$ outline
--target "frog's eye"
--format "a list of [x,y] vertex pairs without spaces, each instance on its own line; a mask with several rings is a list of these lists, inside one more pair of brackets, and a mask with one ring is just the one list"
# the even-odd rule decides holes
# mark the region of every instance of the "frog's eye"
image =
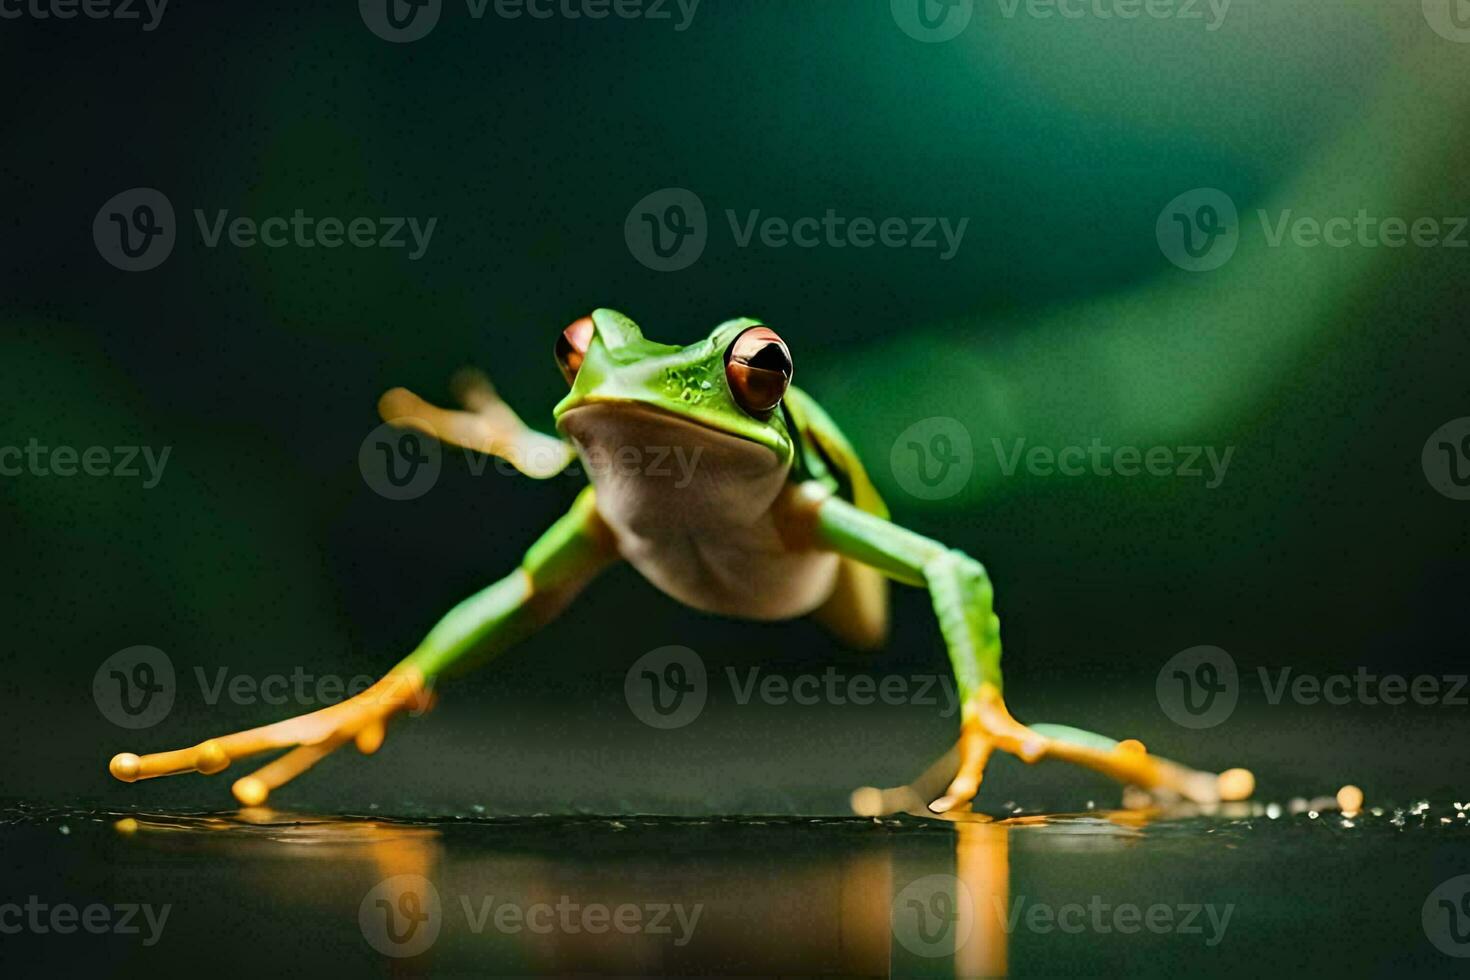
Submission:
[[726,353],[725,366],[728,385],[739,405],[752,415],[763,416],[773,410],[783,397],[792,377],[793,367],[789,349],[775,332],[764,326],[756,326],[743,331],[731,344]]
[[573,383],[582,363],[595,331],[591,317],[582,317],[567,327],[556,340],[555,357],[558,365],[569,385]]

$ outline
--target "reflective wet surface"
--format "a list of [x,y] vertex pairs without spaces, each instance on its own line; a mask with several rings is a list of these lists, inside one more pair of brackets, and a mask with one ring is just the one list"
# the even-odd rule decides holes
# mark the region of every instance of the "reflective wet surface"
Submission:
[[11,805],[0,811],[6,893],[0,913],[0,952],[8,975],[87,968],[139,976],[172,969],[226,975],[773,974],[976,976],[1158,975],[1453,975],[1470,966],[1470,871],[1470,808],[1447,801],[1406,801],[1346,814],[1326,798],[1191,808],[959,816],[953,819],[566,817],[485,818],[476,813],[324,816],[265,809],[215,813],[153,813]]

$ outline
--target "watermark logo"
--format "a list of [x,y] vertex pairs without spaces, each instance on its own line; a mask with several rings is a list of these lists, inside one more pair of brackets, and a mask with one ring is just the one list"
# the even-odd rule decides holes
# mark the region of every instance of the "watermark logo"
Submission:
[[1461,875],[1443,882],[1430,893],[1422,908],[1421,919],[1424,932],[1434,946],[1449,957],[1470,958],[1470,875]]
[[401,417],[384,422],[371,431],[361,444],[358,455],[358,464],[364,480],[373,491],[390,500],[406,500],[418,498],[429,491],[437,482],[442,466],[442,452],[439,440],[432,435],[433,427],[423,420]]
[[969,24],[974,12],[975,0],[890,0],[891,15],[899,28],[910,37],[923,43],[937,43],[951,40],[964,31]]
[[[428,251],[439,217],[389,216],[315,216],[298,207],[289,214],[270,215],[260,219],[246,215],[234,215],[227,209],[215,209],[212,215],[199,207],[191,210],[201,243],[210,251],[225,245],[240,249],[322,248],[333,249],[349,246],[359,249],[377,248],[405,250],[408,261],[417,261]],[[163,193],[153,188],[136,188],[116,194],[100,208],[93,222],[94,243],[105,261],[128,272],[148,271],[160,265],[172,252],[179,233],[173,206]]]
[[[820,673],[781,674],[752,667],[742,670],[727,665],[723,675],[736,704],[743,707],[755,703],[773,706],[865,706],[879,703],[893,706],[910,705],[937,709],[941,718],[954,718],[959,712],[960,698],[951,674],[846,674],[830,666]],[[713,682],[701,658],[690,649],[671,645],[654,651],[639,659],[625,675],[625,698],[635,716],[652,727],[667,729],[683,727],[695,720],[702,710]]]
[[[1354,213],[1319,214],[1299,213],[1295,208],[1255,210],[1262,243],[1269,249],[1429,248],[1470,249],[1470,216],[1431,216],[1377,215],[1362,207]],[[1214,188],[1200,188],[1181,194],[1161,211],[1156,226],[1156,236],[1161,251],[1174,265],[1192,272],[1207,272],[1220,268],[1233,257],[1246,228],[1231,197]]]
[[[318,674],[298,665],[289,673],[252,674],[235,672],[223,665],[210,672],[198,665],[192,667],[194,686],[177,675],[172,659],[158,648],[137,645],[107,657],[93,676],[93,697],[104,717],[121,727],[131,729],[151,727],[164,719],[181,696],[192,696],[195,686],[201,703],[213,707],[223,702],[244,706],[261,704],[322,707],[370,693],[377,703],[400,704],[403,686],[391,683],[379,685],[371,675]],[[428,710],[428,697],[411,699],[405,713],[414,718]],[[433,690],[433,681],[424,684],[425,696]]]
[[[761,209],[723,209],[723,215],[735,248],[864,249],[873,248],[934,250],[939,262],[953,259],[962,244],[970,220],[966,216],[954,221],[945,216],[886,216],[848,215],[828,206],[821,215],[808,214],[791,217],[763,213]],[[625,241],[631,254],[644,266],[659,271],[677,271],[689,267],[703,254],[710,232],[706,209],[699,196],[684,188],[665,188],[643,197],[629,212],[624,223]]]
[[1342,673],[1319,675],[1307,673],[1294,674],[1292,667],[1282,667],[1273,672],[1263,666],[1256,669],[1268,705],[1277,706],[1288,697],[1292,703],[1305,706],[1322,704],[1341,706],[1352,704],[1399,706],[1410,702],[1423,706],[1465,707],[1469,701],[1465,692],[1470,676],[1459,674],[1434,675],[1424,674],[1407,676],[1398,674],[1377,675],[1360,665],[1353,675]]
[[148,490],[155,488],[160,482],[173,447],[164,446],[157,450],[150,446],[90,446],[83,448],[68,445],[48,446],[32,436],[23,447],[18,445],[0,446],[0,477],[68,478],[80,475],[90,477],[142,478],[141,488]]
[[54,934],[67,935],[82,931],[95,935],[143,935],[141,946],[152,947],[158,943],[173,907],[170,903],[157,906],[147,903],[119,903],[108,905],[97,903],[81,906],[66,902],[50,903],[33,894],[24,903],[10,902],[0,904],[0,935],[14,935],[25,932],[38,935]]
[[891,909],[891,926],[893,935],[906,950],[920,957],[930,958],[948,955],[961,948],[968,942],[974,923],[975,908],[970,891],[963,881],[950,874],[933,874],[915,880],[902,889],[894,899]]
[[708,240],[708,222],[703,202],[693,191],[679,187],[668,187],[653,192],[640,199],[629,211],[624,224],[625,241],[634,258],[648,268],[662,272],[678,271],[690,266],[702,255]]
[[93,238],[100,255],[115,268],[130,272],[148,271],[161,264],[172,251],[176,240],[177,228],[174,210],[170,201],[163,193],[153,188],[137,187],[120,192],[104,203],[95,216],[93,224]]
[[381,954],[397,958],[416,956],[428,950],[438,938],[443,918],[439,894],[432,882],[420,875],[410,873],[392,876],[380,882],[365,895],[359,907],[359,927],[366,941]]
[[1157,935],[1199,936],[1207,948],[1215,947],[1223,941],[1235,908],[1235,904],[1192,903],[1139,905],[1131,902],[1113,903],[1098,895],[1091,895],[1086,903],[1070,902],[1059,905],[1030,900],[1025,896],[1016,896],[1006,910],[999,893],[988,896],[998,923],[1005,933],[1014,934],[1020,930],[1043,935],[1059,932],[1072,935],[1087,933],[1132,935],[1145,931]]
[[820,704],[839,706],[851,704],[863,706],[879,703],[895,706],[908,705],[938,708],[941,717],[954,718],[959,710],[959,694],[951,674],[891,674],[875,677],[865,674],[844,674],[830,666],[821,674],[805,673],[790,677],[780,674],[763,672],[757,667],[748,668],[743,679],[735,668],[727,667],[725,673],[736,703],[743,706],[757,700],[765,704],[779,706],[789,704],[808,706]]
[[80,14],[91,20],[141,21],[142,32],[151,32],[159,26],[169,0],[142,0],[135,4],[134,0],[58,0],[4,0],[0,5],[0,20],[14,20],[26,17],[40,21],[74,19]]
[[962,423],[951,417],[930,417],[915,423],[903,431],[894,442],[890,452],[890,467],[895,479],[902,489],[918,499],[937,500],[952,497],[964,489],[970,478],[974,463],[974,452],[970,434]]
[[1183,727],[1197,729],[1214,727],[1226,721],[1234,711],[1238,701],[1240,685],[1236,663],[1229,653],[1219,647],[1200,645],[1177,653],[1164,664],[1156,677],[1156,696],[1162,710],[1173,721]]
[[402,874],[385,879],[366,894],[359,908],[359,926],[364,937],[379,953],[398,958],[414,957],[428,950],[438,938],[447,918],[477,937],[490,930],[506,935],[607,934],[667,936],[676,948],[690,943],[704,910],[703,903],[625,902],[615,906],[598,902],[584,903],[565,893],[552,901],[525,902],[501,896],[458,894],[446,910],[434,885],[419,874]]
[[582,903],[564,894],[555,903],[547,902],[524,903],[500,899],[493,895],[480,896],[477,904],[470,895],[460,895],[460,904],[469,932],[479,935],[492,925],[497,932],[512,935],[527,933],[546,935],[554,933],[603,935],[612,932],[630,935],[670,936],[673,946],[684,947],[691,941],[704,910],[703,902],[688,906],[681,903],[650,902],[641,904],[628,902],[613,906],[598,902]]
[[1221,28],[1234,0],[1105,0],[998,0],[1002,18],[1013,21],[1022,12],[1032,19],[1074,21],[1089,19],[1104,21],[1162,20],[1200,21],[1208,34]]
[[176,691],[175,670],[171,660],[161,649],[140,644],[118,651],[103,661],[94,675],[92,688],[94,701],[102,715],[114,724],[126,729],[143,729],[157,724],[169,714],[174,703]]
[[231,216],[227,209],[217,209],[211,220],[201,208],[194,208],[193,213],[202,243],[210,250],[218,248],[222,241],[236,248],[247,249],[262,246],[272,249],[289,247],[334,249],[347,245],[360,249],[374,248],[405,249],[408,261],[417,261],[426,253],[437,224],[437,215],[424,221],[412,216],[356,216],[344,219],[336,216],[317,217],[306,213],[303,208],[295,208],[290,216],[272,215],[261,220],[245,215]]
[[359,11],[364,23],[371,32],[380,38],[391,43],[406,43],[419,40],[428,35],[438,23],[442,10],[442,0],[359,0]]
[[[501,20],[518,20],[525,17],[535,21],[565,20],[570,21],[588,20],[599,21],[612,17],[622,20],[641,20],[672,23],[675,33],[682,33],[690,27],[701,0],[464,0],[465,11],[470,21],[481,22],[488,13]],[[359,0],[359,9],[364,23],[373,34],[391,43],[405,43],[419,40],[428,35],[440,21],[443,0]]]
[[1422,0],[1423,15],[1431,28],[1440,36],[1450,41],[1460,43],[1470,43],[1470,0]]
[[701,714],[708,696],[707,674],[704,662],[694,650],[682,646],[668,645],[651,651],[638,659],[626,672],[624,686],[625,699],[634,716],[650,727],[667,730],[681,728],[691,723]]
[[1024,437],[1016,438],[1008,449],[1000,438],[990,440],[995,457],[1003,477],[1013,477],[1023,466],[1026,473],[1034,477],[1065,476],[1132,477],[1139,476],[1204,479],[1204,488],[1213,490],[1221,485],[1235,451],[1235,446],[1226,446],[1222,451],[1214,446],[1109,446],[1099,437],[1093,437],[1087,446],[1076,444],[1055,447],[1044,445],[1029,445]]
[[1238,212],[1234,202],[1224,191],[1205,187],[1185,192],[1168,203],[1160,213],[1156,223],[1156,238],[1161,251],[1170,262],[1182,269],[1193,272],[1211,271],[1222,266],[1232,258],[1238,246],[1240,233]]
[[1434,489],[1450,499],[1463,500],[1470,499],[1470,417],[1462,417],[1446,423],[1434,432],[1425,442],[1421,455],[1421,464],[1427,480]]

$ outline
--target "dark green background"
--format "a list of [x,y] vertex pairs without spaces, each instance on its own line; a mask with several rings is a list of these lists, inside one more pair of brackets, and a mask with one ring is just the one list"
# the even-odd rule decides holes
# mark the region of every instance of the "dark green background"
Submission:
[[[664,22],[471,19],[453,2],[424,41],[390,46],[367,32],[352,5],[173,3],[154,33],[115,22],[0,22],[3,112],[0,444],[173,446],[163,482],[29,476],[0,480],[4,557],[0,783],[9,795],[133,805],[224,805],[225,777],[122,786],[105,775],[113,751],[167,749],[283,714],[269,705],[203,705],[192,672],[377,674],[406,653],[449,605],[503,573],[576,494],[578,481],[475,475],[455,451],[432,493],[410,503],[385,500],[365,485],[356,460],[382,390],[402,383],[442,403],[454,368],[481,365],[526,418],[543,427],[564,386],[549,357],[557,330],[596,305],[625,310],[655,339],[687,342],[732,315],[765,316],[792,346],[799,381],[844,425],[902,523],[970,551],[992,570],[1005,632],[1009,697],[1020,716],[1092,726],[1205,766],[1250,765],[1272,799],[1361,783],[1372,798],[1450,795],[1465,782],[1466,707],[1337,708],[1266,705],[1253,670],[1463,672],[1468,507],[1434,492],[1418,462],[1426,437],[1467,408],[1466,251],[1260,248],[1254,208],[1444,216],[1466,214],[1469,50],[1430,33],[1415,3],[1236,3],[1218,32],[1193,23],[1006,20],[984,3],[961,39],[922,45],[897,29],[884,3],[702,3],[687,32]],[[937,672],[948,668],[922,593],[899,594],[893,643],[871,658],[842,651],[811,624],[743,625],[688,612],[622,568],[607,575],[556,625],[492,667],[447,688],[436,715],[396,730],[378,759],[334,758],[278,798],[293,806],[486,811],[841,812],[852,785],[906,780],[950,742],[954,723],[922,708],[740,708],[720,689],[700,722],[672,734],[643,728],[622,704],[623,671],[643,652],[671,642],[696,648],[713,670]],[[194,207],[246,215],[438,216],[428,254],[412,263],[402,250],[205,248],[191,222]],[[1225,484],[1207,491],[1199,480],[1000,476],[990,437],[1044,443],[1236,446]],[[921,250],[735,247],[724,209],[773,215],[968,216],[966,239],[953,262]],[[1220,272],[1190,275],[1165,261],[1152,230],[1165,202],[1200,185],[1228,191],[1257,239]],[[1239,713],[1221,729],[1193,733],[1171,725],[1153,697],[1154,674],[1173,652],[1206,642],[1230,650],[1247,676]],[[111,727],[91,702],[91,676],[104,657],[138,643],[165,649],[185,680],[171,717],[139,735]],[[666,185],[693,188],[711,212],[710,245],[693,268],[661,275],[633,260],[621,230],[634,201]],[[93,214],[115,192],[156,186],[180,213],[180,243],[159,269],[126,274],[102,262],[90,239]],[[961,419],[976,441],[976,473],[961,496],[930,504],[902,492],[887,461],[899,432],[935,414]],[[987,801],[1116,799],[1100,780],[998,763]]]

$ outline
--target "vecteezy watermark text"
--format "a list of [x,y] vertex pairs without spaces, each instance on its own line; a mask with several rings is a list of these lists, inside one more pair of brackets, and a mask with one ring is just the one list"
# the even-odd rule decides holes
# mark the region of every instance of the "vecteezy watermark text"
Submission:
[[[241,249],[262,248],[374,248],[406,250],[408,261],[417,261],[425,254],[437,226],[438,217],[372,216],[316,216],[296,207],[291,213],[257,217],[233,214],[229,209],[216,209],[211,213],[197,207],[192,212],[201,243],[210,250],[225,245]],[[100,255],[113,266],[132,273],[156,268],[171,255],[179,233],[173,204],[166,195],[154,188],[136,187],[117,193],[100,207],[93,221],[94,242]]]
[[943,248],[938,254],[939,261],[949,261],[957,253],[969,221],[967,216],[952,224],[948,217],[925,216],[908,218],[890,217],[878,219],[863,216],[847,217],[828,207],[821,217],[807,216],[788,218],[777,216],[762,216],[760,209],[747,210],[742,218],[731,208],[724,212],[736,247],[748,248],[753,239],[768,248],[798,247],[863,248],[878,246],[889,248]]
[[[554,901],[521,901],[491,894],[479,895],[460,894],[456,903],[467,930],[477,936],[489,930],[509,935],[529,934],[611,934],[665,936],[677,948],[690,943],[704,910],[703,903],[626,902],[613,905],[597,902],[582,902],[563,894]],[[404,957],[419,955],[433,945],[445,923],[445,907],[434,884],[419,874],[400,874],[381,881],[364,896],[359,908],[359,926],[366,941],[385,956]]]
[[[1262,240],[1267,248],[1326,249],[1428,248],[1470,249],[1470,216],[1379,216],[1364,206],[1352,214],[1304,214],[1293,208],[1255,211]],[[1220,268],[1232,259],[1249,225],[1241,219],[1233,198],[1217,188],[1202,187],[1183,193],[1169,202],[1159,214],[1154,230],[1159,247],[1169,261],[1188,272],[1207,272]]]
[[140,21],[143,32],[151,32],[159,26],[169,0],[0,0],[0,20],[31,19],[40,21],[53,20],[71,20],[80,16],[93,20]]
[[1010,21],[1021,15],[1040,20],[1057,19],[1073,21],[1088,20],[1110,21],[1161,20],[1200,21],[1207,32],[1213,32],[1221,28],[1234,0],[995,0],[1003,18]]
[[415,262],[425,253],[438,221],[438,217],[429,217],[422,225],[417,217],[355,217],[348,219],[330,216],[319,218],[307,215],[302,208],[296,208],[289,218],[278,215],[259,220],[246,216],[229,217],[229,210],[220,209],[209,219],[201,208],[193,211],[203,244],[212,249],[219,245],[222,237],[233,247],[250,248],[258,244],[270,248],[282,248],[286,246],[336,248],[345,244],[358,248],[410,248],[406,258]]
[[[608,18],[670,24],[676,33],[688,30],[701,0],[465,0],[465,10],[471,20],[480,21],[489,13],[503,20],[533,20],[600,21]],[[359,11],[364,24],[376,36],[391,43],[407,43],[425,38],[439,22],[444,5],[443,0],[359,0]]]
[[[1470,707],[1470,674],[1412,675],[1373,672],[1363,665],[1350,672],[1315,673],[1301,672],[1290,666],[1274,667],[1258,666],[1254,674],[1267,705],[1277,706],[1286,701],[1303,706],[1400,706],[1412,704],[1421,706]],[[1170,719],[1184,727],[1198,729],[1218,726],[1232,715],[1242,694],[1241,675],[1234,658],[1222,648],[1205,645],[1190,648],[1174,655],[1161,668],[1156,679],[1156,694],[1161,708]]]
[[1003,933],[1129,935],[1142,933],[1196,937],[1209,949],[1222,943],[1235,909],[1234,903],[1151,903],[1115,902],[1095,894],[1082,901],[1051,903],[1016,894],[1008,902],[1002,893],[990,893],[988,902],[977,902],[966,883],[953,875],[940,873],[925,876],[907,884],[892,900],[890,920],[893,935],[904,948],[918,956],[929,958],[949,955],[964,948],[970,940],[979,915],[990,915]]
[[[1113,446],[1094,436],[1087,444],[1033,445],[1024,436],[1008,440],[991,437],[991,447],[1001,475],[1008,478],[1022,471],[1033,477],[1137,477],[1201,479],[1206,489],[1216,489],[1222,484],[1235,452],[1235,446]],[[961,492],[969,482],[975,463],[975,449],[967,426],[952,417],[931,417],[909,425],[893,442],[890,453],[890,469],[901,488],[919,499],[934,500],[951,497]]]
[[[970,218],[952,219],[940,216],[874,216],[842,214],[836,208],[826,208],[821,215],[782,216],[766,214],[759,208],[740,211],[725,208],[724,215],[734,245],[739,248],[872,248],[933,250],[940,261],[949,261],[959,252]],[[688,188],[668,187],[650,193],[634,204],[624,220],[625,241],[633,258],[654,271],[677,271],[691,266],[703,254],[710,231],[703,200]]]
[[[960,706],[954,678],[947,674],[883,675],[845,674],[830,666],[821,673],[806,673],[790,676],[752,667],[742,670],[726,666],[725,678],[737,706],[745,706],[755,702],[776,706],[912,705],[939,709],[940,717],[954,718]],[[634,716],[652,728],[672,729],[686,726],[699,717],[708,698],[708,674],[702,658],[690,648],[674,645],[652,650],[633,663],[624,676],[624,698]]]
[[[1066,22],[1083,21],[1166,21],[1200,22],[1207,32],[1214,32],[1223,25],[1234,0],[995,0],[995,6],[1004,22],[1022,17],[1032,20]],[[963,33],[971,21],[980,0],[890,0],[890,12],[895,22],[904,33],[921,42],[938,43],[952,39]]]
[[[1023,463],[1028,474],[1035,476],[1061,475],[1071,477],[1087,475],[1131,477],[1142,475],[1157,477],[1208,478],[1203,486],[1214,490],[1222,483],[1236,447],[1226,446],[1222,452],[1213,446],[1147,447],[1105,445],[1100,438],[1094,437],[1087,446],[1071,445],[1056,448],[1042,445],[1027,447],[1025,438],[1016,438],[1008,450],[997,437],[991,440],[997,462],[1004,477],[1013,476]],[[1208,465],[1208,475],[1200,464],[1202,458]]]
[[[160,482],[173,446],[163,446],[159,451],[150,446],[108,446],[95,445],[82,448],[66,445],[49,447],[32,436],[24,446],[0,446],[0,477],[72,477],[76,476],[134,478],[143,477],[142,488],[153,489]],[[140,458],[146,473],[140,470],[138,464]]]
[[149,903],[94,903],[80,907],[68,902],[48,903],[32,893],[25,901],[0,903],[0,934],[15,935],[20,933],[70,935],[80,931],[96,935],[144,935],[142,946],[149,947],[157,945],[172,909],[171,903],[155,906]]
[[[675,490],[685,490],[693,484],[705,448],[663,445],[584,446],[580,453],[569,458],[566,446],[548,439],[525,451],[516,446],[501,446],[494,456],[464,448],[465,467],[472,476],[481,477],[489,467],[502,476],[531,472],[597,479],[638,476],[664,481]],[[442,469],[442,448],[430,424],[420,419],[396,418],[375,427],[359,446],[358,467],[367,485],[379,495],[392,500],[409,500],[422,496],[435,486]]]
[[[120,727],[136,730],[154,726],[168,716],[180,691],[172,658],[156,647],[141,645],[119,650],[102,662],[93,677],[93,699],[103,716]],[[314,673],[298,665],[288,673],[241,673],[223,665],[210,671],[195,665],[193,675],[201,702],[212,707],[223,701],[236,705],[294,705],[307,708],[328,706],[371,690],[379,680],[363,673],[349,677],[331,673]],[[386,700],[400,697],[403,689],[387,684],[380,691]],[[428,702],[416,699],[407,710],[412,717],[423,713]]]

